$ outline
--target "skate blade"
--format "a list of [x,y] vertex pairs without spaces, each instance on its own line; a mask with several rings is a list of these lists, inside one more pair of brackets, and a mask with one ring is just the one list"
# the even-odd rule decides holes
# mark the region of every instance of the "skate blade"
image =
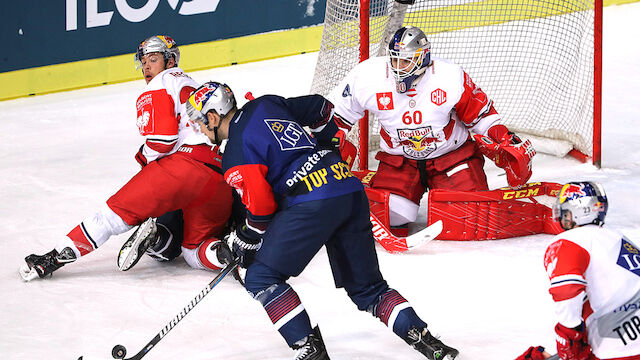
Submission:
[[26,282],[28,282],[37,278],[39,278],[39,276],[37,272],[34,268],[29,267],[27,264],[23,264],[19,269],[19,273],[22,279]]
[[151,233],[153,229],[153,219],[149,219],[142,224],[141,224],[134,234],[123,245],[118,254],[117,262],[118,268],[122,271],[127,271],[135,265],[143,254],[144,250],[140,249],[141,244]]

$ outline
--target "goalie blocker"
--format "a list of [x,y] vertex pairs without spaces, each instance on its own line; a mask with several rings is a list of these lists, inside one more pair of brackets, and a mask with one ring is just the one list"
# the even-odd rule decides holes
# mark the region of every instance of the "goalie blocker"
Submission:
[[[549,182],[527,183],[518,189],[506,188],[484,191],[458,191],[438,189],[429,190],[428,200],[427,225],[430,226],[442,220],[444,230],[437,236],[437,240],[492,240],[545,233],[550,234],[557,234],[563,231],[558,222],[553,219],[551,208],[539,202],[536,198],[542,196],[547,196],[555,198],[563,185]],[[370,188],[366,188],[371,212],[389,229],[388,206],[388,197]],[[376,171],[353,171],[366,186],[373,175]]]

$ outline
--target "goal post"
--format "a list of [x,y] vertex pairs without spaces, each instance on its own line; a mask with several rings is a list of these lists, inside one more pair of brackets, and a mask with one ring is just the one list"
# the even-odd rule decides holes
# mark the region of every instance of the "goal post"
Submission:
[[[402,26],[416,26],[423,30],[432,44],[431,53],[459,64],[489,96],[508,127],[522,136],[531,139],[538,151],[560,156],[571,155],[599,166],[601,159],[601,136],[602,0],[327,0],[323,35],[312,85],[311,92],[327,95],[357,63],[369,57],[386,55],[386,47],[395,30]],[[350,139],[358,144],[360,169],[368,168],[367,159],[377,148],[379,128],[375,119],[363,119],[363,129],[351,131]]]

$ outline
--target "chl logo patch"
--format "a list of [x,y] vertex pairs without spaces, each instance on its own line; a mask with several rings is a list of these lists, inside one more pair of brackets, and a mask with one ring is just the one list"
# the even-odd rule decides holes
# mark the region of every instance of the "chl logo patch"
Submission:
[[630,271],[639,276],[640,276],[640,251],[631,243],[624,238],[623,238],[621,242],[620,254],[617,263],[618,265]]
[[379,111],[380,110],[392,110],[394,109],[392,93],[390,92],[385,92],[383,93],[376,93],[377,103]]
[[439,88],[431,92],[431,101],[435,104],[439,106],[446,102],[447,98],[446,97],[446,92]]
[[281,150],[285,151],[288,150],[293,150],[307,148],[314,148],[315,144],[311,141],[306,132],[298,123],[289,120],[271,119],[265,119],[264,121],[267,125],[273,135],[279,143]]

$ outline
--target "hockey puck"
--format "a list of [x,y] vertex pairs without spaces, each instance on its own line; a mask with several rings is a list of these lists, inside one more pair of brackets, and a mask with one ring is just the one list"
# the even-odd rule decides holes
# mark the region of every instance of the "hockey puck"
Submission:
[[124,359],[124,358],[126,354],[126,348],[122,345],[115,345],[112,350],[112,354],[113,358],[118,359]]

